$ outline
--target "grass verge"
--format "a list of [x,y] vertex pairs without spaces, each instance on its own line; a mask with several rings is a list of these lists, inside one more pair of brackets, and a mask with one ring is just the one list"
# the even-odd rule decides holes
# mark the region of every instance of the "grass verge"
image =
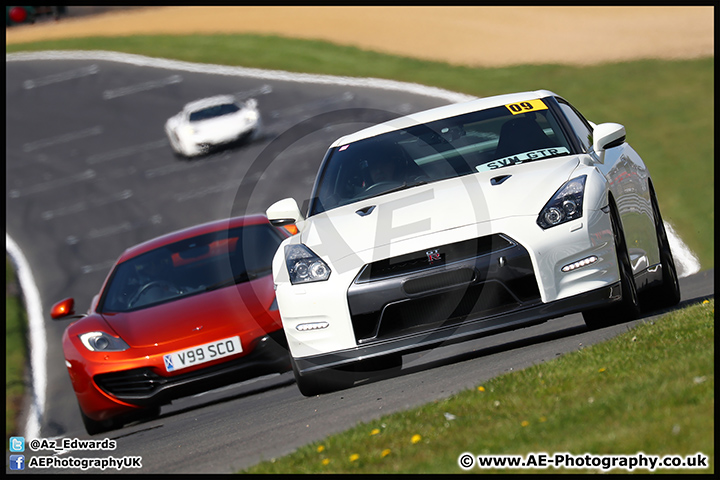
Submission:
[[25,341],[27,329],[26,317],[18,285],[11,262],[6,256],[6,437],[19,434],[18,416],[21,410],[24,388],[25,371],[27,354]]
[[[389,415],[301,448],[289,456],[261,463],[241,473],[462,473],[457,458],[464,452],[480,455],[526,455],[531,452],[607,455],[635,454],[692,456],[699,452],[709,457],[709,468],[697,470],[655,470],[661,472],[714,473],[714,303],[712,299],[643,324],[607,342],[590,346],[548,362],[495,378],[474,389],[407,411]],[[597,467],[588,470],[554,469],[481,470],[476,466],[472,471],[479,473],[596,473]]]

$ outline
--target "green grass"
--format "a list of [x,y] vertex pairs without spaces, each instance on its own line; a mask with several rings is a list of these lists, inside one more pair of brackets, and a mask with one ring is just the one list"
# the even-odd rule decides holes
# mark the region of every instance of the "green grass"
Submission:
[[26,346],[25,339],[27,328],[25,314],[16,281],[13,268],[6,256],[6,437],[20,433],[17,418],[21,408],[24,389],[24,380],[26,361]]
[[[648,455],[693,455],[699,452],[709,456],[709,469],[681,471],[689,473],[712,473],[714,469],[714,299],[670,314],[654,322],[645,323],[609,341],[584,348],[549,362],[497,377],[471,390],[407,411],[389,415],[301,448],[289,456],[261,463],[241,473],[462,473],[457,464],[458,456],[464,452],[480,455],[525,455],[532,452],[607,455],[644,453]],[[554,473],[553,468],[545,470],[504,470],[514,473]],[[499,473],[503,470],[481,470],[475,467],[475,473]]]
[[500,68],[471,68],[377,53],[325,42],[256,35],[191,35],[187,36],[136,36],[112,38],[98,37],[6,45],[6,53],[31,50],[109,50],[195,62],[346,76],[386,78],[434,86],[478,96],[485,96],[541,88],[553,90],[573,103],[590,119],[596,122],[617,122],[626,125],[629,141],[646,162],[652,174],[663,215],[698,257],[704,270],[714,266],[714,58],[670,61],[648,60],[591,66],[529,65]]

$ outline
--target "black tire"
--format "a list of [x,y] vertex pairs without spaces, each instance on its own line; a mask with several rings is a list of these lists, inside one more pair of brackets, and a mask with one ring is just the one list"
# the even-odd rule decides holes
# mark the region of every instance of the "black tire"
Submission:
[[670,248],[669,242],[662,218],[654,189],[650,183],[650,188],[651,200],[661,264],[662,272],[662,283],[647,290],[643,295],[643,305],[649,308],[659,308],[670,307],[676,305],[680,302],[681,296],[679,281],[673,257]]
[[610,216],[620,277],[622,300],[609,307],[585,311],[581,314],[588,328],[595,329],[636,319],[640,313],[640,305],[637,287],[634,277],[620,218],[616,205],[610,201]]
[[95,435],[117,429],[122,428],[125,423],[139,420],[146,421],[159,417],[161,408],[160,406],[153,406],[148,408],[140,410],[124,416],[112,418],[101,421],[96,421],[90,418],[80,409],[82,420],[86,430],[89,435]]
[[158,404],[158,406],[153,406],[145,408],[137,412],[129,417],[129,419],[138,420],[143,422],[152,420],[160,416],[161,408]]
[[113,419],[108,419],[101,421],[96,421],[90,418],[80,409],[82,420],[86,430],[89,435],[95,435],[109,431],[123,426]]
[[355,375],[354,371],[349,371],[330,369],[323,369],[309,373],[300,374],[295,361],[291,356],[291,363],[297,386],[303,395],[309,397],[339,390],[351,387],[354,383],[355,379]]

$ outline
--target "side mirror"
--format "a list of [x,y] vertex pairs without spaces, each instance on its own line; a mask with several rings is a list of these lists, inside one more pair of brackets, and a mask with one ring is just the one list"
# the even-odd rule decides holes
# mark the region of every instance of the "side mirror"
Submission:
[[603,164],[605,150],[619,146],[625,142],[626,136],[625,126],[615,123],[603,123],[596,126],[593,131],[593,149],[599,157],[599,161]]
[[296,224],[304,220],[296,201],[292,198],[286,198],[271,205],[266,211],[266,215],[272,226],[279,227],[284,227],[292,224]]
[[70,317],[75,316],[74,303],[74,298],[67,298],[55,304],[52,308],[50,313],[52,320],[64,319]]

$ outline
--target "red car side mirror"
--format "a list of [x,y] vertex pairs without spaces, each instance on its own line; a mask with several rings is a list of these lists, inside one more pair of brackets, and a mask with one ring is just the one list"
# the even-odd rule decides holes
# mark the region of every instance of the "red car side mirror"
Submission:
[[74,298],[67,298],[62,300],[54,305],[53,306],[50,313],[52,319],[56,320],[71,316],[75,314],[74,307]]

